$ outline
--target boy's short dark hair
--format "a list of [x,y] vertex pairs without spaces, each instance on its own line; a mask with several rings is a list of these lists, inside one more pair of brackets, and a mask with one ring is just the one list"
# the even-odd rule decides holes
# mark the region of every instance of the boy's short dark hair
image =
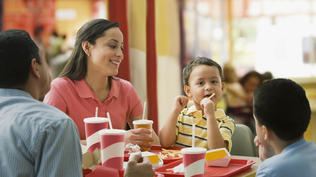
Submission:
[[30,68],[32,59],[35,58],[37,63],[42,64],[39,55],[39,48],[26,31],[22,30],[14,30],[9,30],[0,32],[0,88],[7,88],[18,87],[24,85],[29,77]]
[[295,140],[299,138],[303,135],[307,128],[310,121],[311,115],[311,111],[309,102],[306,96],[305,91],[302,87],[293,81],[288,79],[274,79],[263,83],[257,87],[254,93],[254,114],[257,120],[259,125],[264,125],[268,128],[272,130],[279,138],[285,141]]
[[222,83],[223,81],[224,83],[224,78],[221,66],[216,62],[213,60],[206,57],[196,57],[195,59],[189,62],[187,66],[183,69],[183,79],[184,85],[189,85],[189,80],[188,82],[191,73],[195,66],[202,65],[214,66],[218,68],[220,75]]

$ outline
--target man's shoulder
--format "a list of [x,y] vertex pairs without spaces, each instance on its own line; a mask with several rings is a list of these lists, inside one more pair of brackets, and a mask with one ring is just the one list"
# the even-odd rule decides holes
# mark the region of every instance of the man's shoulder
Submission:
[[64,119],[70,119],[67,115],[58,109],[53,106],[44,103],[34,99],[25,98],[21,98],[18,100],[14,100],[15,104],[9,106],[12,107],[16,106],[20,109],[13,110],[12,113],[13,114],[20,116],[24,116],[25,118],[34,119],[38,119],[36,120],[43,118],[47,120],[54,121],[56,121]]

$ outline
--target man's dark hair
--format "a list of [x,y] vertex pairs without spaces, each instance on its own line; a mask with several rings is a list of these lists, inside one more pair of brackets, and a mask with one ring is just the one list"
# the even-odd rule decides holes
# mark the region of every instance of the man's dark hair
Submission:
[[303,135],[307,128],[310,121],[311,115],[311,111],[309,102],[306,96],[305,91],[302,87],[293,81],[288,79],[274,79],[269,81],[265,82],[258,86],[254,93],[254,114],[257,119],[259,125],[264,125],[268,128],[272,130],[279,138],[285,141],[295,140],[299,138]]
[[213,66],[217,67],[219,71],[222,83],[223,81],[224,83],[224,78],[221,66],[216,62],[213,60],[206,57],[198,57],[196,58],[188,63],[188,64],[183,70],[183,81],[184,85],[189,85],[189,79],[190,75],[194,68],[195,67],[200,65],[204,65]]
[[37,63],[42,64],[39,55],[39,48],[26,31],[22,30],[18,30],[14,29],[15,30],[9,30],[0,32],[0,88],[9,88],[23,86],[27,81],[29,77],[30,68],[31,64],[31,60],[35,58]]

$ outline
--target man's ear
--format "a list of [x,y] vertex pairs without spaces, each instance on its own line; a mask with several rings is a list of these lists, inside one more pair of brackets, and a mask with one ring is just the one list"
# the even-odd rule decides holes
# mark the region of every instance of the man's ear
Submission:
[[35,76],[33,77],[40,78],[40,73],[39,64],[37,63],[35,58],[34,57],[31,61],[31,63],[30,72]]
[[189,86],[187,85],[185,85],[184,88],[184,92],[186,93],[187,97],[191,98],[192,96],[191,90]]
[[90,50],[91,46],[89,42],[88,41],[84,41],[83,43],[82,41],[82,48],[87,55],[89,56],[90,54]]

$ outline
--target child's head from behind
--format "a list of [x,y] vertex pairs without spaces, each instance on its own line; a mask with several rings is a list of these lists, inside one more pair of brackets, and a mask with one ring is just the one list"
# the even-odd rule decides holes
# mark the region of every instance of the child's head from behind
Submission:
[[216,93],[212,100],[216,105],[224,89],[224,79],[221,66],[217,63],[209,58],[203,57],[198,57],[193,60],[189,62],[189,63],[183,70],[184,91],[185,91],[188,97],[192,98],[194,102],[197,109],[200,109],[199,104],[202,99],[209,96],[214,93]]
[[254,93],[254,115],[256,119],[257,132],[259,139],[258,126],[260,127],[264,126],[271,130],[281,139],[285,141],[295,140],[302,137],[308,126],[310,119],[311,115],[311,111],[309,103],[303,88],[294,82],[288,79],[275,79],[265,82],[258,86]]

